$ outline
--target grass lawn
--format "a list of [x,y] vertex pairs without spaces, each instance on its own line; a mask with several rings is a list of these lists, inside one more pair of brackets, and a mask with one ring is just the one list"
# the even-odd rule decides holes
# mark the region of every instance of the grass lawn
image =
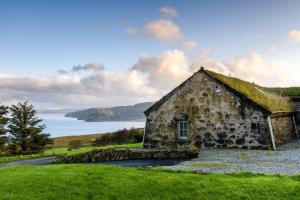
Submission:
[[25,166],[0,168],[0,199],[32,200],[37,199],[73,200],[84,199],[135,199],[139,200],[144,199],[199,199],[203,200],[228,199],[234,200],[239,199],[300,199],[300,177],[272,176],[265,176],[246,174],[221,175],[215,174],[197,174],[182,172],[171,172],[159,170],[147,170],[132,168],[125,168],[113,166],[83,164],[79,165],[71,165]]
[[53,148],[45,151],[45,152],[40,154],[24,155],[16,156],[4,157],[0,157],[0,163],[12,161],[23,160],[35,158],[48,157],[55,156],[53,155],[65,154],[70,155],[82,153],[90,151],[94,149],[98,149],[117,148],[122,148],[137,147],[141,147],[142,145],[142,143],[136,143],[134,144],[130,144],[116,145],[112,145],[96,147],[89,146],[87,147],[83,147],[79,149],[71,150],[73,151],[68,151],[68,148],[64,147]]

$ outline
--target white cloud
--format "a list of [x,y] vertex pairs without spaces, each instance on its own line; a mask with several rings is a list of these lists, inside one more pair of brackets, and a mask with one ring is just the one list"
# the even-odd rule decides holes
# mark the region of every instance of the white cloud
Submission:
[[289,39],[293,42],[300,42],[300,31],[292,30],[291,30],[288,35]]
[[130,70],[136,70],[142,73],[147,75],[149,83],[148,83],[151,87],[155,88],[162,93],[164,93],[176,86],[191,74],[190,68],[188,67],[188,63],[186,58],[183,52],[175,49],[173,50],[167,51],[158,56],[152,57],[143,56],[139,58],[138,62]]
[[103,106],[123,105],[156,100],[181,82],[190,75],[190,70],[184,53],[178,50],[165,51],[158,56],[147,57],[143,56],[140,57],[135,65],[124,72],[120,73],[114,73],[106,70],[92,71],[94,73],[82,77],[77,74],[68,73],[66,74],[58,74],[52,77],[15,76],[10,75],[0,74],[0,100],[8,103],[22,101],[26,98],[39,108],[44,109],[53,107],[57,108],[62,107],[80,107]]
[[186,41],[182,43],[181,46],[183,49],[187,50],[191,50],[197,48],[197,42],[193,41]]
[[167,6],[163,6],[165,7],[161,7],[159,11],[163,14],[170,17],[174,17],[178,15],[178,12],[175,8]]
[[164,42],[174,42],[180,38],[182,37],[182,32],[180,28],[176,24],[169,20],[159,19],[160,20],[155,20],[149,23],[145,26],[145,30],[146,34],[153,38],[157,39]]
[[26,98],[36,106],[43,109],[53,108],[106,106],[123,105],[156,100],[178,85],[202,66],[206,68],[237,77],[266,86],[290,86],[300,84],[298,77],[299,72],[295,72],[284,63],[277,60],[266,60],[260,54],[253,52],[221,61],[210,59],[209,55],[212,49],[206,48],[194,60],[190,67],[186,55],[181,51],[176,49],[163,52],[157,56],[141,56],[133,66],[124,72],[118,73],[114,73],[107,70],[94,71],[89,75],[84,76],[76,73],[60,74],[50,77],[17,76],[0,74],[0,98],[2,102],[8,103],[22,101]]
[[193,64],[194,67],[205,66],[205,67],[218,72],[240,78],[248,81],[257,83],[263,86],[269,86],[271,87],[278,86],[282,87],[287,86],[299,85],[300,83],[297,77],[297,73],[293,72],[293,70],[284,63],[278,60],[266,60],[259,54],[255,52],[251,52],[246,54],[222,61],[218,61],[211,59],[209,59],[207,53],[204,57],[202,53],[197,60],[195,60]]

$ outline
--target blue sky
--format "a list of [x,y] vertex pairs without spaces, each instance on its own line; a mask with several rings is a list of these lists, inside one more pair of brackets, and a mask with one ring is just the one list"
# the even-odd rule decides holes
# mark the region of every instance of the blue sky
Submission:
[[[101,82],[113,79],[117,81],[121,77],[131,75],[133,66],[142,80],[136,80],[140,85],[139,90],[152,91],[146,94],[137,95],[136,101],[151,100],[156,99],[188,76],[188,72],[180,78],[171,73],[171,79],[175,81],[167,87],[152,86],[149,82],[158,80],[156,76],[161,63],[165,63],[166,52],[170,52],[170,56],[185,57],[177,70],[189,71],[192,65],[203,64],[220,72],[233,74],[265,85],[274,86],[282,85],[287,86],[300,85],[296,80],[290,80],[278,79],[282,76],[282,71],[293,72],[299,72],[300,36],[300,1],[267,0],[263,1],[134,1],[87,1],[81,0],[63,1],[55,0],[29,1],[1,0],[0,5],[0,73],[11,78],[5,80],[11,84],[6,86],[5,94],[10,93],[11,99],[5,97],[4,102],[12,102],[21,99],[25,96],[42,107],[51,104],[52,107],[67,107],[59,99],[63,97],[54,97],[50,91],[58,86],[51,85],[54,80],[59,82],[63,79],[63,84],[69,85],[91,78]],[[73,104],[79,107],[109,105],[115,93],[105,93],[104,97],[93,96],[94,100],[84,100],[79,104]],[[83,66],[92,63],[100,63],[104,65],[104,71],[90,71],[72,72],[72,67],[79,65]],[[16,85],[22,83],[23,79],[46,84],[47,88],[41,87],[37,89],[30,85],[22,87]],[[151,22],[156,25],[162,21],[167,23],[166,30],[161,25],[158,29],[146,28]],[[141,57],[145,56],[151,60],[151,65],[140,66]],[[118,100],[111,103],[125,104],[133,101],[125,96]],[[175,37],[170,41],[166,41],[159,33],[166,31],[167,37]],[[160,11],[165,6],[178,14]],[[57,73],[58,69],[68,71],[63,77]],[[71,90],[60,85],[62,91],[73,94]],[[95,92],[103,92],[109,90],[108,88],[96,88]],[[270,75],[264,76],[260,75],[273,69]],[[44,102],[43,99],[53,99],[53,102]],[[43,93],[41,97],[36,97],[38,92]],[[165,79],[170,77],[160,77],[160,81]],[[188,47],[183,46],[188,43],[192,45]],[[72,82],[65,83],[66,79]],[[131,35],[127,30],[132,30]],[[112,88],[116,83],[111,83]]]

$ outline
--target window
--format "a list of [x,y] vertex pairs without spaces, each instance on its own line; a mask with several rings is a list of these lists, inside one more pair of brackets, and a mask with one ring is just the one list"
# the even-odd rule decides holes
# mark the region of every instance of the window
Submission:
[[215,90],[217,95],[220,95],[221,94],[221,90],[218,85],[217,87],[216,85],[216,90]]
[[178,124],[178,132],[179,138],[181,138],[186,139],[187,137],[187,130],[188,132],[187,127],[187,121],[179,121]]

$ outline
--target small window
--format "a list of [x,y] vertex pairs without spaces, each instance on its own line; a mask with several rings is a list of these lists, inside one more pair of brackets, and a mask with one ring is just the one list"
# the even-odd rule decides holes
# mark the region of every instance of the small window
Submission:
[[187,126],[187,121],[179,121],[178,124],[178,132],[179,138],[181,138],[186,139],[187,137],[187,131],[188,133]]
[[217,95],[220,95],[221,94],[221,90],[218,85],[217,87],[216,85],[216,90],[215,90]]

